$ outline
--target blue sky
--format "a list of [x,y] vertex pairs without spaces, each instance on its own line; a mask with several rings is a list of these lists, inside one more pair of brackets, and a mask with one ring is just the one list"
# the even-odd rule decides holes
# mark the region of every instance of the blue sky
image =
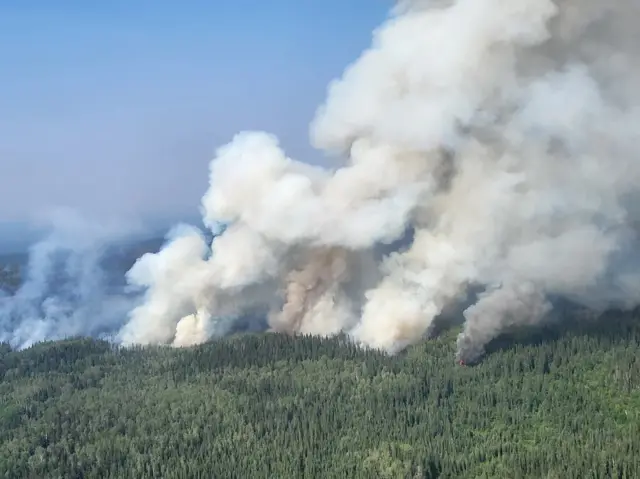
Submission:
[[207,186],[207,166],[215,148],[242,129],[262,129],[277,133],[290,155],[310,161],[321,161],[308,145],[308,125],[318,104],[324,99],[327,85],[369,45],[372,30],[383,21],[391,4],[388,0],[217,0],[213,1],[115,0],[90,2],[85,0],[1,0],[0,7],[0,224],[27,222],[58,206],[76,208],[88,215],[171,219],[197,215],[198,203]]

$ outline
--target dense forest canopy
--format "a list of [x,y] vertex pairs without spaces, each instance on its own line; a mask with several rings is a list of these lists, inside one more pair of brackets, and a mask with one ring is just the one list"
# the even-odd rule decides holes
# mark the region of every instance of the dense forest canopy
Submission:
[[456,330],[450,330],[395,357],[359,348],[341,337],[329,339],[275,334],[237,335],[183,350],[165,347],[123,348],[91,338],[42,343],[18,352],[4,345],[0,351],[0,477],[227,478],[437,478],[640,478],[640,325],[634,315],[612,315],[599,321],[516,333],[492,343],[488,357],[474,367],[460,367],[452,359]]

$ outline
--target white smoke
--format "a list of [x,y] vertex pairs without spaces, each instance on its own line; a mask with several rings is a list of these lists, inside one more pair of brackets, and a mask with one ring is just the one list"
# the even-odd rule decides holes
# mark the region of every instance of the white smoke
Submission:
[[[507,327],[540,322],[550,310],[549,295],[564,296],[594,308],[637,305],[640,294],[636,252],[640,166],[636,152],[640,131],[639,57],[640,32],[635,25],[640,6],[633,0],[497,0],[415,1],[400,1],[390,19],[374,32],[372,46],[330,86],[327,100],[312,123],[311,138],[317,148],[348,158],[340,169],[329,171],[288,158],[271,134],[243,132],[219,150],[210,167],[210,187],[201,202],[205,224],[217,235],[210,246],[195,229],[180,229],[160,253],[143,257],[129,273],[130,283],[146,289],[146,301],[134,310],[119,336],[126,343],[190,345],[227,331],[232,319],[263,310],[273,329],[316,334],[346,333],[361,344],[395,352],[426,337],[444,309],[466,298],[470,286],[485,290],[465,313],[466,323],[458,341],[460,359],[472,359],[481,354],[486,343]],[[416,231],[410,248],[375,262],[376,247],[397,240],[409,227]]]
[[111,275],[103,266],[106,252],[110,246],[125,238],[134,231],[121,225],[92,222],[70,211],[58,210],[50,219],[50,233],[30,249],[21,284],[15,292],[0,296],[0,341],[7,342],[16,348],[26,348],[39,341],[61,339],[73,336],[107,336],[117,331],[122,326],[129,310],[135,305],[135,297],[124,293],[124,284],[114,282],[118,271]]

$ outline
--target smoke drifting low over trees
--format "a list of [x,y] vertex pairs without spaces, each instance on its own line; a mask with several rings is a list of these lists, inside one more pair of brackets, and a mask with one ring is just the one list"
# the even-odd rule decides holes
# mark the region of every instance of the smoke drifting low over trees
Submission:
[[[203,220],[213,241],[191,226],[175,227],[161,251],[141,257],[126,276],[136,297],[114,339],[126,345],[149,344],[195,345],[243,326],[281,331],[328,336],[344,333],[357,344],[395,353],[431,335],[439,319],[460,308],[465,324],[457,342],[457,358],[468,361],[478,358],[492,339],[512,327],[541,324],[553,316],[557,297],[596,311],[637,306],[640,293],[637,222],[640,172],[637,150],[640,122],[638,5],[633,1],[604,2],[593,0],[468,0],[446,1],[400,1],[386,22],[374,32],[371,46],[328,88],[327,98],[310,125],[312,143],[329,154],[345,159],[339,168],[328,170],[289,158],[272,135],[264,132],[242,132],[219,149],[210,166],[210,185],[202,200]],[[405,247],[398,250],[395,245],[409,230]]]

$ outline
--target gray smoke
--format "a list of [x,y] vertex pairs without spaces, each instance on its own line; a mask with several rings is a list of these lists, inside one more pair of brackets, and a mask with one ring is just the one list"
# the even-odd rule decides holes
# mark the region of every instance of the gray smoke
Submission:
[[[134,309],[118,337],[126,344],[170,343],[179,346],[195,344],[228,331],[232,322],[255,311],[265,311],[272,329],[326,335],[344,332],[360,344],[394,353],[428,336],[439,314],[467,299],[470,288],[481,291],[476,302],[464,311],[465,325],[458,341],[460,359],[475,359],[487,343],[507,327],[543,322],[551,308],[548,296],[561,296],[595,309],[636,306],[640,295],[637,230],[640,171],[637,148],[640,126],[639,59],[640,31],[635,24],[640,8],[636,0],[499,0],[415,1],[400,1],[390,18],[374,32],[372,46],[328,88],[328,98],[311,124],[311,139],[318,149],[347,158],[342,167],[329,171],[288,158],[272,135],[260,132],[242,132],[218,151],[210,167],[210,186],[201,203],[205,224],[217,235],[210,244],[197,229],[184,227],[174,232],[171,242],[159,253],[143,256],[129,273],[129,283],[145,290],[145,301]],[[410,229],[414,232],[409,248],[377,258],[380,246],[394,242]]]
[[126,293],[121,270],[111,271],[105,261],[109,260],[109,252],[113,245],[127,238],[133,231],[114,224],[96,224],[70,212],[62,211],[52,215],[50,233],[30,249],[27,263],[24,268],[22,281],[16,291],[7,292],[0,297],[0,341],[9,343],[16,348],[24,348],[40,341],[66,338],[72,336],[89,336],[110,337],[123,325],[129,311],[135,305],[136,297]]

